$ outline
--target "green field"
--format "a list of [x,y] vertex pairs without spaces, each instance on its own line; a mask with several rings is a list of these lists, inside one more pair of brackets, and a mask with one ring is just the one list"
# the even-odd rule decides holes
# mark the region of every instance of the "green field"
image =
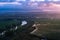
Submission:
[[[60,40],[60,20],[56,19],[51,20],[51,19],[32,19],[33,23],[30,20],[27,21],[30,23],[22,27],[22,28],[18,28],[18,30],[17,31],[12,32],[14,34],[15,32],[16,34],[15,37],[13,36],[13,38],[10,39],[15,39],[15,38],[18,39],[18,38],[20,39],[19,37],[20,37],[20,35],[23,35],[23,33],[27,32],[28,33],[31,30],[33,29],[31,27],[33,26],[31,24],[41,24],[36,26],[38,29],[36,32],[34,32],[36,36],[37,35],[37,36],[44,36],[48,38],[48,40]],[[8,20],[6,21],[5,19],[4,21],[0,21],[0,29],[6,29],[6,30],[17,25],[19,25],[21,24],[21,21],[20,20]],[[24,34],[25,36],[26,37],[27,34]],[[9,33],[11,33],[10,31]],[[16,38],[16,36],[18,37]],[[29,38],[29,36],[27,36]],[[22,31],[20,32],[20,31]],[[19,27],[19,26],[18,26]],[[30,28],[30,29],[29,29]],[[28,31],[28,32],[27,32]],[[23,38],[22,39],[23,39]]]
[[48,20],[44,19],[46,20],[38,19],[40,20],[35,20],[35,24],[41,24],[39,25],[35,26],[39,28],[38,29],[35,33],[35,35],[41,36],[45,36],[50,40],[60,40],[60,20],[55,19],[55,20],[46,19]]
[[19,20],[8,20],[6,21],[5,19],[4,21],[0,21],[0,29],[9,29],[10,28],[21,24],[21,21]]

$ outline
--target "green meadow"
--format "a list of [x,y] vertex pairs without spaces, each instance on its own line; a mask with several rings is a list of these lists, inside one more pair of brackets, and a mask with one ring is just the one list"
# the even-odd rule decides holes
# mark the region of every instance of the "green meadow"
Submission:
[[57,19],[52,19],[54,20],[48,19],[36,19],[35,22],[35,24],[39,24],[41,25],[37,25],[38,29],[36,33],[35,31],[36,35],[41,36],[45,36],[49,39],[47,40],[60,40],[60,18],[59,20]]

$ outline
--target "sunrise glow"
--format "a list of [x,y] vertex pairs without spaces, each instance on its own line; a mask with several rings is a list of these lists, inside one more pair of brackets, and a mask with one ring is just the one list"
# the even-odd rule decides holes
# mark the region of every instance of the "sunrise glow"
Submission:
[[[60,1],[60,0],[15,0],[13,2],[9,2],[10,0],[7,1],[7,2],[0,2],[0,6],[3,6],[4,7],[5,5],[10,5],[11,7],[19,6],[19,9],[21,7],[25,8],[26,7],[27,9],[38,9],[38,10],[42,10],[42,11],[55,11],[56,12],[56,11],[60,11],[60,3],[57,2]],[[22,1],[20,2],[20,1]],[[14,5],[16,5],[14,6]],[[50,1],[50,2],[49,2]],[[51,2],[52,1],[52,2]],[[13,5],[13,6],[12,5]]]

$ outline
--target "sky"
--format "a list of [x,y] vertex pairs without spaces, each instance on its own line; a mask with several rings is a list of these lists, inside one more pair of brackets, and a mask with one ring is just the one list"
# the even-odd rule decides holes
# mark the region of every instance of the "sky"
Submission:
[[40,10],[38,11],[49,12],[60,12],[60,0],[0,0],[0,12],[1,10],[4,11],[8,10],[11,11],[12,9],[15,10],[20,11],[22,10],[20,9],[25,9],[23,10],[22,11],[26,11],[24,10],[28,11],[36,11]]

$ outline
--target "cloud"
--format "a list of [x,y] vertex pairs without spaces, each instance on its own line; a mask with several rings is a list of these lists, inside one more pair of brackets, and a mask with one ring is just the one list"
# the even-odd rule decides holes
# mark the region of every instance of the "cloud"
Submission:
[[10,4],[21,5],[21,3],[15,2],[0,2],[0,5],[6,5]]
[[51,12],[60,12],[60,4],[53,3],[49,3],[49,4],[44,3],[44,4],[38,7],[38,9],[42,9],[42,11]]
[[[37,11],[43,11],[43,12],[60,12],[60,4],[54,3],[51,2],[47,4],[47,3],[37,3],[37,2],[29,2],[28,5],[25,5],[25,6],[24,5],[22,5],[22,3],[19,3],[19,2],[0,2],[0,8],[3,8],[3,7],[10,7],[10,8],[25,8],[25,6],[28,6],[28,7],[26,7],[26,9],[35,9],[31,11],[36,11],[37,10]],[[24,6],[24,7],[23,7]],[[30,7],[30,8],[29,8]]]
[[14,7],[16,9],[17,8],[21,8],[22,6],[21,5],[23,4],[16,2],[0,2],[0,9],[7,8],[11,9],[9,8],[13,9]]
[[44,12],[60,12],[60,4],[54,3],[51,2],[47,4],[48,3],[40,3],[40,4],[36,2],[30,2],[28,5],[32,8],[36,10],[36,12],[38,8],[41,12],[41,10]]

